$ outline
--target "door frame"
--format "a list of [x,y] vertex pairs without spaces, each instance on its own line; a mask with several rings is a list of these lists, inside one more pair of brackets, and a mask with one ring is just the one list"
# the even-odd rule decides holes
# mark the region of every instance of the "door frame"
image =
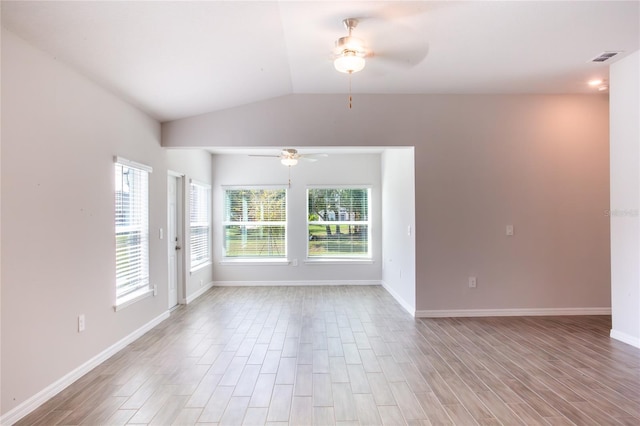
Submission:
[[[177,282],[177,294],[178,304],[186,304],[186,290],[185,286],[186,280],[186,273],[185,266],[186,262],[185,243],[186,228],[185,219],[185,209],[186,179],[184,173],[168,170],[166,176],[176,178],[176,227],[178,238],[178,243],[182,248],[176,256],[177,262],[176,268]],[[167,188],[167,254],[169,259],[171,251],[175,249],[175,242],[172,242],[168,232],[170,227],[168,210],[170,201],[168,187]],[[169,279],[170,267],[169,262],[167,262],[167,289],[169,292]]]

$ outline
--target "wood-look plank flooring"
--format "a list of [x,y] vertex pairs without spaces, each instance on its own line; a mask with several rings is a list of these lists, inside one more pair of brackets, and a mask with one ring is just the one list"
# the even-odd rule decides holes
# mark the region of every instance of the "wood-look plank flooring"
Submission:
[[333,287],[262,287],[214,288],[192,304],[175,309],[170,318],[77,381],[17,424],[22,425],[114,425],[137,424],[160,425],[405,425],[520,425],[640,425],[640,350],[608,338],[611,317],[549,317],[412,319],[383,288],[375,286],[337,286]]

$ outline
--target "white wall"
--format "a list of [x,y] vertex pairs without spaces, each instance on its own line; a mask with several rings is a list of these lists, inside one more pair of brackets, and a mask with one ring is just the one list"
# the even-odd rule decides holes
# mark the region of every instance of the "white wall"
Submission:
[[640,50],[636,52],[613,64],[610,69],[611,165],[611,255],[612,326],[611,336],[640,348],[640,219],[639,215],[640,201]]
[[[316,162],[301,161],[291,169],[291,186],[288,191],[288,238],[287,245],[289,265],[271,265],[221,264],[222,254],[223,185],[288,185],[288,168],[280,164],[278,158],[251,157],[247,155],[213,155],[213,206],[214,281],[219,285],[238,284],[326,284],[339,283],[368,284],[380,282],[381,255],[380,172],[380,154],[331,155]],[[305,263],[308,231],[306,227],[307,209],[306,190],[309,185],[348,185],[372,185],[372,264],[334,264]],[[282,147],[273,149],[276,156]],[[293,265],[293,259],[298,259],[298,266]]]
[[383,229],[382,235],[383,257],[382,280],[385,287],[410,313],[415,314],[416,291],[415,270],[415,193],[414,148],[404,148],[402,149],[386,149],[382,156],[382,207]]
[[[1,308],[2,336],[1,410],[4,415],[126,336],[164,314],[167,307],[166,244],[157,238],[159,228],[166,227],[166,170],[164,150],[160,146],[160,124],[40,51],[36,50],[9,32],[2,31],[2,216],[2,304]],[[158,288],[158,294],[114,313],[115,291],[114,187],[114,154],[154,167],[150,178],[150,279]],[[78,314],[86,314],[86,331],[78,334]]]
[[184,250],[180,253],[184,267],[183,272],[183,289],[179,294],[182,303],[189,300],[198,295],[212,284],[213,279],[212,274],[213,269],[211,264],[190,271],[189,218],[189,187],[191,179],[207,184],[212,184],[212,169],[211,154],[207,151],[195,149],[170,149],[166,151],[168,169],[172,172],[183,175],[182,180],[183,186],[184,228],[182,232],[181,239]]
[[[464,310],[552,309],[556,312],[606,313],[610,307],[609,221],[604,212],[609,208],[608,97],[599,95],[356,95],[357,104],[352,111],[345,108],[343,95],[293,95],[163,124],[163,147],[246,146],[414,146],[416,199],[416,311],[425,315]],[[474,290],[467,288],[469,275],[478,276],[478,287]],[[504,227],[509,224],[515,225],[515,235],[507,239]]]

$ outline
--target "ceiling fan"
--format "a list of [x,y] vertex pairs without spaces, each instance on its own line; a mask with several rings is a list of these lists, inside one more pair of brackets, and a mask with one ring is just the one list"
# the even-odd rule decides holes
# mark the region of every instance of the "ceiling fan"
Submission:
[[384,61],[406,67],[412,67],[418,65],[426,56],[428,52],[428,43],[416,32],[407,27],[399,27],[397,24],[394,32],[376,31],[377,36],[375,41],[376,51],[372,50],[363,39],[353,36],[354,31],[362,18],[352,18],[343,19],[343,23],[348,32],[347,36],[340,37],[336,40],[332,58],[335,69],[339,72],[349,74],[349,108],[352,109],[351,82],[351,74],[361,71],[365,68],[367,58],[373,58],[377,61]]
[[348,32],[348,36],[340,37],[335,43],[334,60],[334,66],[337,71],[350,74],[361,71],[365,67],[367,52],[365,44],[363,40],[352,35],[353,30],[357,27],[359,20],[356,18],[345,18],[343,23]]
[[300,154],[296,149],[292,148],[282,148],[280,155],[267,155],[253,154],[249,156],[258,157],[264,157],[279,158],[281,163],[286,166],[295,166],[299,160],[314,162],[321,158],[327,157],[327,154]]
[[[391,18],[377,17],[351,17],[342,20],[342,22],[349,35],[338,38],[335,42],[335,46],[332,57],[335,69],[340,72],[351,74],[361,71],[365,67],[366,59],[373,59],[377,62],[382,61],[405,67],[414,67],[424,60],[427,55],[429,48],[428,44],[423,35],[416,30],[396,22],[390,22]],[[371,44],[367,43],[364,39],[354,36],[353,33],[361,22],[366,23]]]

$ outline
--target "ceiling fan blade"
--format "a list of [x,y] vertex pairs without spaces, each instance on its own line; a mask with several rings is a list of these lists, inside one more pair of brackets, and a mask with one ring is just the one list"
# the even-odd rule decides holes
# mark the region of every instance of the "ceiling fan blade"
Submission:
[[271,155],[253,154],[248,154],[248,156],[255,157],[266,157],[275,158],[279,158],[282,156],[278,155]]
[[411,68],[420,64],[428,55],[428,43],[423,46],[408,47],[388,50],[377,50],[370,56],[376,60],[381,60],[400,67]]
[[[424,60],[429,52],[429,47],[424,30],[409,25],[401,22],[403,20],[390,16],[386,18],[373,17],[364,19],[361,31],[358,35],[367,41],[367,58],[377,61],[384,61],[393,65],[408,68],[414,67]],[[410,8],[408,13],[419,13],[414,9]]]
[[318,153],[316,154],[301,154],[300,156],[301,158],[312,159],[318,159],[328,157],[328,154],[322,153]]

